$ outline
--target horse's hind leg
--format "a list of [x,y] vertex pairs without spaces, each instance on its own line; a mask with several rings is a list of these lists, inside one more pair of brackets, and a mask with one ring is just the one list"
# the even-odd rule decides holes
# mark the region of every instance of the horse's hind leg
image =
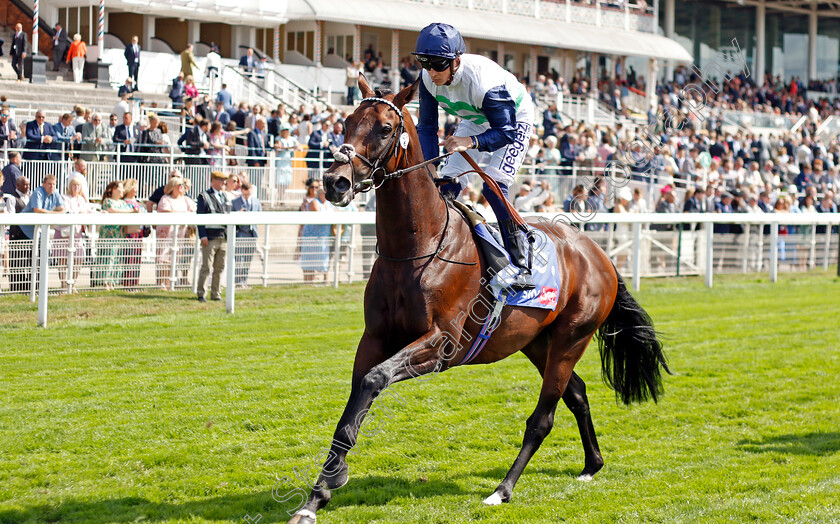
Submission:
[[[554,416],[557,404],[562,397],[574,366],[586,347],[590,337],[577,342],[567,351],[557,354],[549,354],[543,372],[543,383],[536,408],[527,421],[522,448],[505,478],[492,495],[483,501],[486,505],[496,505],[510,500],[515,485],[528,463],[552,428]],[[540,355],[539,348],[530,348],[526,355],[539,367]],[[555,347],[556,342],[550,344]]]
[[585,454],[585,466],[578,478],[585,481],[591,480],[592,476],[600,470],[604,464],[597,441],[590,413],[589,405],[584,382],[577,374],[573,372],[564,392],[562,398],[568,408],[576,418]]

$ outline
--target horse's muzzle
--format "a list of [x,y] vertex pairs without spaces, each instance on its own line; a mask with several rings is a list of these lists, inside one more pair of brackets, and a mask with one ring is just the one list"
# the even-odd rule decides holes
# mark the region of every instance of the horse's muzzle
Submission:
[[[328,200],[339,207],[343,207],[349,204],[353,197],[352,167],[348,164],[334,164],[324,173],[323,180],[323,184],[326,196]],[[342,173],[347,171],[347,175]]]

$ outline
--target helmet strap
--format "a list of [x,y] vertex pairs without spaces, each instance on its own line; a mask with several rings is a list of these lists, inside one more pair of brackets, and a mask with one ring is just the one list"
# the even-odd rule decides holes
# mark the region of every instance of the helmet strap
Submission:
[[449,80],[443,85],[449,86],[452,82],[454,79],[455,71],[456,73],[455,62],[455,61],[460,59],[460,55],[454,59],[450,62],[450,66],[449,68],[450,72],[450,76]]

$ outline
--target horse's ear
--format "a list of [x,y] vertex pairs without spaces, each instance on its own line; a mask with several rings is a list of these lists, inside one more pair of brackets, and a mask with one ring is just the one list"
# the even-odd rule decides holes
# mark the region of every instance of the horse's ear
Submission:
[[420,80],[419,79],[413,83],[402,90],[396,95],[393,101],[395,105],[401,109],[408,103],[412,100],[418,88]]
[[362,72],[359,75],[358,85],[361,92],[363,98],[370,98],[375,96],[374,92],[369,85],[365,76]]

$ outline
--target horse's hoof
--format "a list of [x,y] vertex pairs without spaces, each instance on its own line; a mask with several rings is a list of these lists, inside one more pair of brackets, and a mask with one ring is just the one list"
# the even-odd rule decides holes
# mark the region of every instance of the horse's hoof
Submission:
[[579,481],[584,482],[589,482],[593,480],[593,475],[589,474],[582,474],[577,477],[578,482]]
[[301,510],[293,516],[291,520],[289,520],[287,524],[315,524],[317,520],[316,514],[308,510]]
[[483,501],[483,504],[490,506],[494,506],[502,504],[503,501],[502,496],[495,492]]

